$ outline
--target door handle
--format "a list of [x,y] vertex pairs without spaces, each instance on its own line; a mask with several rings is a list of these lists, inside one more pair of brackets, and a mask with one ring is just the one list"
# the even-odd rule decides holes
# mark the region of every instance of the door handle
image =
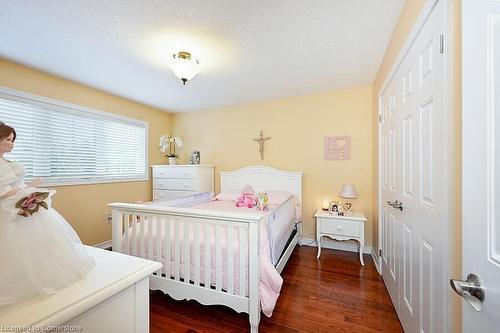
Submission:
[[450,284],[452,288],[457,294],[465,299],[469,305],[471,305],[476,311],[481,312],[482,307],[482,303],[485,297],[484,287],[480,278],[475,274],[472,273],[467,275],[467,280],[463,281],[463,280],[450,279]]
[[403,211],[403,206],[402,202],[400,202],[397,200],[393,201],[387,201],[387,204],[392,207],[396,209],[400,209],[398,210]]

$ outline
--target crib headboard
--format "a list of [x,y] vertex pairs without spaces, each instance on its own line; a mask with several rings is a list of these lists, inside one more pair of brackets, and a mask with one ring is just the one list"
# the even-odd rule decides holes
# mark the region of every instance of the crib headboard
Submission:
[[243,187],[248,184],[253,186],[256,193],[260,192],[273,190],[278,191],[284,191],[292,193],[296,196],[297,211],[300,220],[302,216],[302,172],[293,172],[281,170],[266,166],[250,166],[238,170],[230,171],[220,171],[220,188],[222,193],[239,193]]

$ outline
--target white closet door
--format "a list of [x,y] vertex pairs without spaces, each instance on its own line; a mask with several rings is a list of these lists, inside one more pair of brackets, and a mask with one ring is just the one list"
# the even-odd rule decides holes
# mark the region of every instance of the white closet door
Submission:
[[476,274],[482,280],[484,291],[484,298],[479,312],[468,304],[471,300],[463,301],[463,332],[500,332],[500,154],[500,1],[472,0],[464,0],[462,10],[463,19],[462,52],[463,56],[462,69],[463,76],[462,85],[463,101],[462,136],[462,164],[463,168],[462,179],[463,190],[462,221],[463,257],[462,276],[453,277],[464,281],[470,273]]
[[[384,122],[382,128],[382,156],[383,161],[382,184],[382,190],[383,202],[394,201],[401,196],[400,189],[400,173],[401,166],[400,141],[400,129],[398,128],[399,118],[397,106],[400,102],[398,98],[401,94],[398,90],[397,80],[392,80],[388,87],[386,94],[382,100],[382,109]],[[394,305],[398,310],[399,304],[399,271],[398,248],[397,244],[399,231],[398,225],[399,225],[400,214],[387,204],[382,206],[382,272],[384,280]]]
[[[406,332],[445,332],[446,320],[445,301],[447,289],[445,271],[446,262],[444,257],[445,231],[448,225],[448,204],[447,200],[448,176],[447,163],[444,159],[448,156],[446,113],[443,108],[443,54],[441,50],[441,36],[444,30],[444,20],[443,1],[438,1],[399,66],[382,97],[382,111],[387,104],[387,115],[383,118],[382,137],[383,147],[387,139],[387,152],[383,150],[383,166],[382,175],[389,174],[387,181],[382,180],[382,238],[382,267],[383,277],[403,326]],[[402,203],[402,209],[388,205],[386,201],[396,201]]]

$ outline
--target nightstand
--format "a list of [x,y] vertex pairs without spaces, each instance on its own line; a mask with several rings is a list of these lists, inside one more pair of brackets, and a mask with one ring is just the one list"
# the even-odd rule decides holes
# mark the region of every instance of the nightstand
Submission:
[[353,212],[349,215],[339,216],[333,215],[328,212],[318,208],[314,216],[316,219],[316,230],[318,249],[317,259],[319,258],[321,253],[321,238],[326,235],[332,239],[341,241],[350,240],[356,240],[359,244],[359,256],[361,264],[364,266],[363,256],[364,238],[364,225],[367,220],[365,216],[362,212]]

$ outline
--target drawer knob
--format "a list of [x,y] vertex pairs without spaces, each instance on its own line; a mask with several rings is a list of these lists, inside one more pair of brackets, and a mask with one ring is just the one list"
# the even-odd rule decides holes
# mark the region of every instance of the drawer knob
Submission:
[[337,228],[338,231],[342,231],[343,229],[344,228],[340,225],[338,225]]

